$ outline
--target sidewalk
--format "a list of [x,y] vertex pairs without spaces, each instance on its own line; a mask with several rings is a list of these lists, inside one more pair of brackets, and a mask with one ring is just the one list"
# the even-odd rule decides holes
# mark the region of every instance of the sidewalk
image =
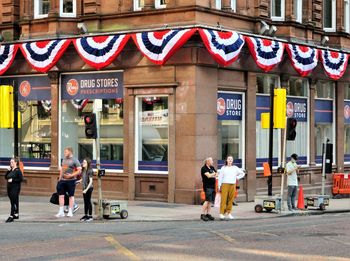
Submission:
[[[119,222],[124,221],[128,222],[143,221],[200,221],[201,205],[174,204],[149,201],[128,201],[128,209],[129,217],[124,220],[118,219],[101,220],[104,222]],[[14,222],[56,222],[60,223],[71,222],[78,222],[83,215],[84,207],[82,199],[77,199],[77,202],[80,207],[72,218],[56,218],[55,215],[58,210],[58,206],[49,203],[49,197],[25,196],[20,196],[20,219]],[[331,199],[329,205],[324,212],[313,208],[306,210],[298,210],[293,212],[283,211],[279,213],[274,211],[270,212],[255,213],[254,208],[255,202],[240,202],[238,206],[234,206],[232,213],[236,219],[243,220],[248,220],[281,217],[297,215],[313,215],[327,213],[346,212],[350,212],[350,198],[344,199]],[[6,197],[0,197],[0,223],[2,223],[7,219],[10,209],[9,199]],[[214,217],[218,220],[218,208],[213,208]],[[93,222],[101,222],[98,219]]]

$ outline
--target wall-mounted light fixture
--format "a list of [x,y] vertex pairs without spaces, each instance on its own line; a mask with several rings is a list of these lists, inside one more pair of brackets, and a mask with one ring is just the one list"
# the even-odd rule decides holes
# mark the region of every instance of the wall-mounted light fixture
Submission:
[[321,45],[323,45],[324,46],[325,44],[326,46],[329,41],[329,37],[327,36],[323,36],[321,40]]
[[270,27],[270,28],[268,32],[268,35],[274,37],[276,32],[277,32],[277,27],[273,25],[271,26]]
[[269,32],[270,26],[264,21],[260,21],[260,29],[259,33],[262,35],[264,35]]
[[88,33],[88,29],[85,23],[83,22],[77,24],[77,28],[79,29],[82,34],[86,34]]

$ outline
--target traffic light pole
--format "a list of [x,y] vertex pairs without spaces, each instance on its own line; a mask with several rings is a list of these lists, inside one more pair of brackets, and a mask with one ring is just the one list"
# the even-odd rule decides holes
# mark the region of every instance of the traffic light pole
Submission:
[[271,86],[270,84],[270,113],[269,132],[269,157],[268,164],[269,162],[270,171],[271,175],[269,176],[268,177],[267,183],[268,187],[268,196],[272,196],[272,177],[273,151],[273,122],[274,116],[273,118],[274,104],[274,86]]
[[96,118],[97,136],[95,140],[94,138],[95,143],[96,159],[96,165],[98,176],[97,174],[98,182],[98,202],[99,214],[98,218],[101,219],[103,218],[102,196],[102,187],[101,176],[99,175],[100,171],[100,111],[96,111]]
[[329,141],[327,137],[326,136],[323,144],[322,147],[322,176],[321,195],[325,195],[325,187],[326,171],[326,149],[328,141]]

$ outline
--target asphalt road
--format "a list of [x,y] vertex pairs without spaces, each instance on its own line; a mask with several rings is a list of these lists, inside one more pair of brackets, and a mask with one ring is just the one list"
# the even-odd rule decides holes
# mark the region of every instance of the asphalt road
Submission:
[[0,223],[0,260],[102,260],[179,260],[183,261],[196,260],[242,260],[246,261],[275,260],[313,260],[317,261],[330,260],[350,260],[350,213],[345,213],[312,216],[300,216],[252,220],[244,220],[205,222],[119,222],[67,223],[63,224],[55,223],[31,223],[17,222],[9,224]]

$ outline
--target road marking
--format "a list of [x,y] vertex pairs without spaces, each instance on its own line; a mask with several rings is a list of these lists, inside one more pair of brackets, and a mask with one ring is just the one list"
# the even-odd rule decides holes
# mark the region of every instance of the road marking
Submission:
[[122,254],[127,257],[131,260],[141,260],[140,258],[128,249],[121,245],[116,239],[111,236],[104,237],[110,244],[116,248],[116,250]]
[[280,236],[272,233],[265,232],[251,231],[237,231],[241,233],[255,234],[267,236],[271,236],[278,237]]
[[235,243],[234,244],[238,242],[233,238],[229,236],[219,232],[213,230],[209,230],[209,232],[210,232],[217,235],[218,236],[227,241],[231,243]]
[[332,241],[345,245],[350,246],[350,243],[344,241],[331,237],[325,236],[327,237],[322,237],[328,240]]

